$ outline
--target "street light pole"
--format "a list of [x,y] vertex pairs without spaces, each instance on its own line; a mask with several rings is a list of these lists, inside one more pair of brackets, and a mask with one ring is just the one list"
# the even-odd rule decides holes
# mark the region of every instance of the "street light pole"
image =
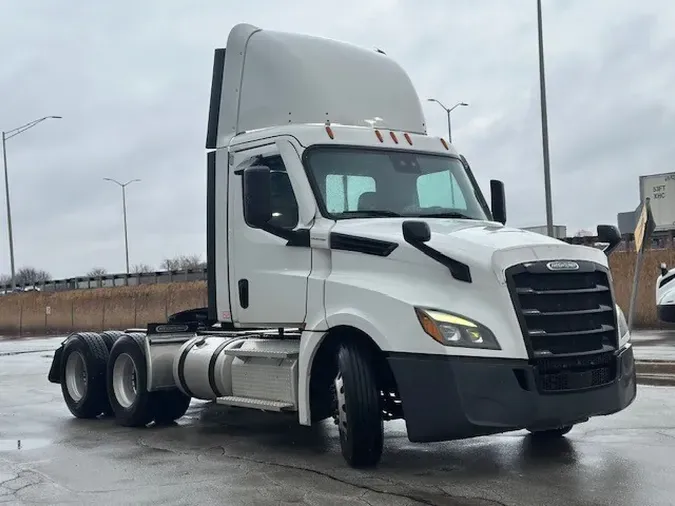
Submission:
[[543,151],[544,176],[546,209],[547,235],[553,238],[554,234],[553,227],[551,182],[550,169],[549,147],[547,117],[547,113],[544,58],[543,34],[542,11],[542,7],[541,0],[537,0],[538,35],[539,57],[540,98],[541,104],[542,139]]
[[30,122],[8,131],[2,131],[2,141],[3,159],[5,186],[8,232],[8,238],[10,253],[11,285],[13,291],[16,287],[15,268],[14,254],[13,231],[11,217],[10,193],[9,189],[7,155],[6,141],[13,137],[22,133],[43,121],[49,119],[61,119],[61,116],[46,116]]
[[127,219],[126,200],[125,192],[126,187],[122,186],[123,213],[124,228],[125,244],[125,254],[126,268],[126,272],[128,275],[130,271],[129,260],[128,237]]
[[132,183],[142,181],[139,179],[135,179],[131,180],[124,184],[114,179],[110,178],[103,178],[104,180],[113,182],[120,186],[122,191],[123,214],[124,226],[125,252],[126,266],[126,270],[127,276],[130,272],[129,259],[128,236],[127,219],[126,199],[126,195],[125,191],[127,186]]
[[6,202],[8,229],[8,237],[10,254],[11,286],[12,290],[14,290],[16,286],[15,281],[15,266],[14,255],[13,238],[11,218],[11,211],[8,176],[6,145],[6,134],[3,130],[2,135],[2,144],[4,168]]
[[452,143],[451,115],[451,112],[456,108],[460,106],[468,106],[469,104],[464,102],[460,102],[449,108],[445,107],[438,99],[430,98],[426,100],[430,102],[435,102],[441,106],[445,110],[447,115],[448,133],[448,143]]

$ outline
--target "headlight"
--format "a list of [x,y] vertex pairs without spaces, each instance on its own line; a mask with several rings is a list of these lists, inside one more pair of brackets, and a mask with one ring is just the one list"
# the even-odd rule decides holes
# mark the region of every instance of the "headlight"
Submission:
[[493,333],[485,326],[461,316],[430,309],[415,308],[418,319],[425,332],[435,340],[441,344],[448,346],[493,349],[497,350],[501,349]]
[[630,335],[627,322],[624,314],[621,308],[617,304],[616,306],[619,338],[619,348],[621,348],[630,341]]

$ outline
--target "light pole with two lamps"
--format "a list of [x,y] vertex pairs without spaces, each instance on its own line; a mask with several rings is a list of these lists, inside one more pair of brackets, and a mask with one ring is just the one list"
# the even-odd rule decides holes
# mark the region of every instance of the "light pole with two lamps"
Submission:
[[540,100],[542,136],[544,175],[545,199],[547,228],[547,233],[550,237],[554,236],[553,222],[552,201],[549,146],[547,106],[545,78],[544,52],[543,33],[542,10],[541,0],[537,0],[538,50],[539,48],[539,70],[540,92]]
[[140,182],[140,179],[134,179],[129,181],[125,183],[121,183],[115,179],[109,178],[103,178],[104,180],[109,181],[115,183],[121,187],[122,191],[123,214],[124,220],[124,226],[125,248],[126,268],[126,272],[127,276],[130,273],[129,260],[128,237],[127,226],[126,197],[125,192],[126,186],[134,182]]
[[4,169],[7,214],[8,232],[8,237],[10,253],[11,284],[13,292],[16,287],[14,254],[13,235],[11,217],[10,193],[9,189],[6,141],[20,134],[42,122],[48,119],[61,119],[61,116],[46,116],[20,126],[8,131],[2,131],[2,145]]
[[[468,103],[462,102],[458,102],[453,106],[449,108],[445,106],[438,100],[434,98],[428,98],[427,100],[430,102],[435,102],[439,105],[445,110],[447,114],[448,134],[448,142],[452,144],[451,119],[451,112],[456,108],[462,106],[468,106]],[[455,206],[455,198],[454,183],[451,187],[451,193],[452,205]]]
[[464,102],[460,102],[449,108],[445,106],[438,100],[434,98],[428,98],[427,101],[431,102],[435,102],[441,106],[445,110],[447,114],[448,134],[449,137],[447,142],[452,143],[451,122],[451,112],[456,108],[460,106],[468,106],[469,104]]

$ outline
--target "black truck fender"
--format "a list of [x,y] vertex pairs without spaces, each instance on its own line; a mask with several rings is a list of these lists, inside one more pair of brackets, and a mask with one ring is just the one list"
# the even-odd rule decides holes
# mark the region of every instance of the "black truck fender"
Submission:
[[59,384],[61,383],[60,379],[61,363],[64,346],[67,339],[61,343],[61,344],[55,351],[54,355],[48,375],[48,381],[52,383]]

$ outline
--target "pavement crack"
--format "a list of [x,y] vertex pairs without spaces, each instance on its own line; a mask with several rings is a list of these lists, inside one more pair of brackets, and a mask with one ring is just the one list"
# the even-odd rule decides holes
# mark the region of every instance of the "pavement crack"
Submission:
[[42,484],[41,475],[40,475],[29,470],[21,470],[10,478],[3,480],[0,484],[0,497],[4,502],[7,498],[14,497],[18,497],[21,492],[31,487]]
[[186,455],[187,453],[172,449],[159,447],[155,446],[150,443],[146,442],[141,436],[137,440],[137,444],[142,447],[146,449],[155,451],[160,452],[169,453],[177,455]]
[[364,490],[358,499],[362,502],[369,506],[373,506],[366,498],[365,500],[365,495],[369,493],[369,491],[368,490]]
[[[439,492],[442,497],[441,502],[437,501],[435,497],[425,497],[433,494],[423,491],[418,491],[417,494],[394,491],[384,490],[371,486],[354,482],[334,475],[327,472],[302,466],[262,460],[253,458],[230,454],[221,446],[209,447],[209,450],[220,449],[222,457],[252,463],[305,472],[320,476],[336,482],[363,490],[365,492],[359,499],[367,503],[362,497],[369,492],[377,494],[406,499],[421,504],[436,506],[479,506],[478,500],[484,506],[490,504],[496,506],[508,506],[507,504],[497,500],[478,497],[470,497],[453,495],[438,487],[433,487]],[[398,482],[390,481],[391,485],[410,488],[406,485]],[[446,502],[451,499],[453,502]],[[463,502],[454,502],[458,500]]]

